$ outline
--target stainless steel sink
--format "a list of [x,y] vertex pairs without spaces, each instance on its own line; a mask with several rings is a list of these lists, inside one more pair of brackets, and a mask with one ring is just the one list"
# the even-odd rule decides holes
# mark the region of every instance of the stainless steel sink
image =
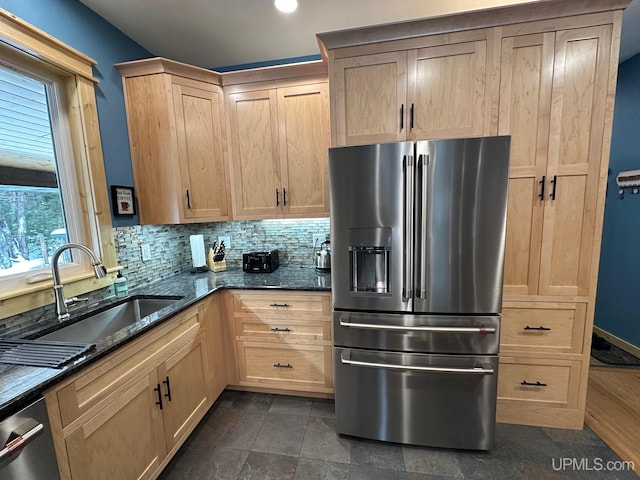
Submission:
[[143,297],[133,297],[106,309],[97,312],[69,325],[39,337],[38,340],[49,340],[85,343],[92,343],[111,335],[122,329],[131,325],[183,298],[176,296],[145,296]]

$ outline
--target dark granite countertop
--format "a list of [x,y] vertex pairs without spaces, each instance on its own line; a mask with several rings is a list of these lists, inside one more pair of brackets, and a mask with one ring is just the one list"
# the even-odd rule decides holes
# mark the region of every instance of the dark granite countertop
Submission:
[[[70,365],[60,369],[12,365],[0,363],[0,420],[16,412],[37,398],[48,388],[92,363],[137,337],[215,291],[226,288],[235,289],[279,289],[303,291],[330,291],[331,287],[330,273],[317,272],[313,267],[281,267],[273,273],[244,273],[238,268],[216,273],[208,272],[196,274],[185,273],[151,284],[132,289],[129,296],[160,295],[182,296],[183,298],[139,322],[97,342],[95,349]],[[54,317],[43,318],[12,336],[21,338],[33,338],[79,320],[88,312],[122,301],[122,297],[112,297],[98,304],[74,311],[70,320],[61,326]],[[0,330],[0,338],[4,334]]]

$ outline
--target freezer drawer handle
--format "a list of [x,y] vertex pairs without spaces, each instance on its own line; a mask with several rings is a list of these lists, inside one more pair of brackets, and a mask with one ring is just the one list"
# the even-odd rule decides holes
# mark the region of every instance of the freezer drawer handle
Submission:
[[531,331],[551,331],[551,328],[546,327],[542,326],[536,327],[531,327],[527,325],[527,326],[524,327],[524,330]]
[[418,366],[398,365],[383,363],[365,362],[347,359],[346,359],[341,355],[341,361],[343,364],[368,367],[393,369],[398,370],[405,370],[420,371],[434,373],[478,374],[479,375],[491,374],[490,375],[495,373],[494,369],[490,367],[490,365],[483,364],[479,367],[467,368],[441,367],[428,367]]
[[291,369],[294,367],[290,364],[288,364],[284,365],[279,363],[273,364],[274,367],[279,368],[284,368]]
[[345,322],[340,318],[340,326],[345,327],[360,328],[365,329],[386,330],[409,331],[423,331],[441,333],[496,333],[496,327],[446,327],[424,326],[409,326],[389,325],[385,325]]
[[524,379],[521,383],[521,385],[526,386],[545,387],[549,386],[545,383],[541,383],[540,381],[536,381],[535,383],[528,382],[525,380]]
[[44,428],[43,424],[40,423],[30,430],[7,443],[0,451],[0,462],[12,455],[14,455],[34,440],[43,432]]
[[272,327],[271,330],[273,332],[291,332],[291,329],[287,328]]

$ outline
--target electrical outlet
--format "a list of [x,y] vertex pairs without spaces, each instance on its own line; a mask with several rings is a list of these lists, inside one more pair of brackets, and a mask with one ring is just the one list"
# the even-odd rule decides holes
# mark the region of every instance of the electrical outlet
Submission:
[[231,247],[230,239],[230,236],[218,236],[218,245],[220,245],[224,240],[225,248],[228,249]]
[[326,235],[324,234],[313,234],[313,247],[315,248],[319,248],[322,243],[326,241]]
[[142,261],[149,261],[151,258],[150,245],[148,244],[143,244],[142,243],[141,248]]

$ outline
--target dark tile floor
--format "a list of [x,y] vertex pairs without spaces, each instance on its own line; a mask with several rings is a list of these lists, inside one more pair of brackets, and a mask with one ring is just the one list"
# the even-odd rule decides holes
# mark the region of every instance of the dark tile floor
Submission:
[[[602,479],[623,480],[637,478],[634,472],[620,469],[620,463],[613,463],[607,471],[607,462],[620,462],[620,458],[590,430],[575,431],[497,424],[495,449],[490,453],[407,446],[340,436],[335,433],[334,401],[253,393],[225,391],[161,475],[162,480],[186,479],[255,480],[439,480],[464,479],[511,480],[525,479],[544,480],[598,480]],[[562,469],[562,459],[572,464]]]

